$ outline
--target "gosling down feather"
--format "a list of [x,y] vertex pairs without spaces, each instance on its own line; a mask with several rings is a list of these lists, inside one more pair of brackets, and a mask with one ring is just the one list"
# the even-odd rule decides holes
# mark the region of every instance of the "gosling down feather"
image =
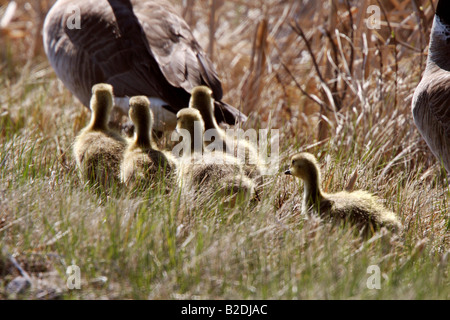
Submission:
[[221,101],[223,93],[221,84],[214,67],[194,37],[187,23],[178,15],[167,1],[159,0],[58,0],[50,10],[45,19],[43,32],[44,48],[50,62],[57,75],[65,85],[84,105],[88,107],[90,96],[90,88],[97,83],[109,83],[115,88],[115,105],[122,109],[124,113],[128,112],[128,97],[144,95],[152,99],[152,109],[157,120],[155,124],[160,131],[176,124],[176,114],[180,109],[188,107],[191,91],[196,86],[205,85],[211,88],[216,102],[216,117],[218,122],[225,122],[233,125],[238,121],[245,121],[246,117],[233,107]]
[[415,91],[412,103],[412,110],[416,126],[434,155],[435,155],[440,163],[441,161],[450,175],[450,58],[450,1],[439,0],[432,28],[426,69],[420,82]]
[[199,111],[191,108],[187,108],[179,111],[177,115],[177,131],[185,130],[191,138],[188,152],[182,156],[179,162],[178,179],[180,187],[187,189],[209,189],[223,196],[231,196],[229,204],[234,205],[237,195],[241,194],[248,199],[255,193],[255,183],[243,171],[243,165],[238,159],[225,153],[219,154],[213,154],[205,150],[203,141],[203,137],[205,125]]
[[363,230],[363,234],[369,234],[383,226],[393,231],[397,231],[401,229],[401,224],[396,215],[388,210],[378,203],[378,199],[369,193],[364,191],[347,192],[345,191],[332,194],[325,193],[320,186],[321,182],[319,166],[315,157],[309,153],[300,153],[291,157],[291,164],[289,169],[285,173],[304,180],[304,189],[302,207],[303,212],[307,214],[311,210],[323,217],[328,218],[337,222],[344,221],[352,224]]
[[108,122],[113,102],[113,90],[111,86],[107,84],[98,84],[93,86],[90,106],[91,110],[91,120],[87,127],[81,130],[75,140],[73,150],[77,165],[83,176],[86,180],[94,183],[97,182],[105,186],[109,186],[119,181],[120,165],[126,144],[125,139],[118,133],[108,128]]
[[[213,142],[209,141],[203,141],[209,150],[213,151],[213,149],[219,147],[221,151],[229,153],[232,156],[237,157],[244,163],[245,171],[253,178],[260,176],[262,171],[264,168],[260,161],[257,149],[248,141],[242,137],[229,135],[219,126],[214,116],[214,109],[215,107],[212,89],[204,86],[199,86],[193,89],[190,101],[190,108],[197,109],[200,113],[204,123],[206,131],[210,130],[210,133],[214,135]],[[210,140],[208,136],[206,140]]]

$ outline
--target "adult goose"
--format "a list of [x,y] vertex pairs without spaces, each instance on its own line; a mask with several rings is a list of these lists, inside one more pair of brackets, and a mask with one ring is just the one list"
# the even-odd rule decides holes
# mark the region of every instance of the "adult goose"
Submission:
[[260,177],[261,174],[265,169],[259,157],[258,152],[255,146],[243,137],[229,135],[218,125],[214,115],[214,100],[212,96],[213,92],[210,88],[204,86],[200,86],[193,89],[190,101],[190,109],[197,109],[200,113],[205,125],[205,131],[211,130],[214,137],[213,142],[209,141],[204,141],[207,146],[211,149],[218,148],[224,152],[228,153],[232,156],[238,157],[244,164],[246,173],[248,173],[250,177],[255,178]]
[[437,7],[432,29],[427,64],[423,77],[415,91],[412,103],[412,108],[415,124],[433,153],[444,166],[450,175],[450,1],[439,0]]
[[57,75],[65,85],[85,106],[89,106],[92,85],[99,83],[108,83],[113,86],[115,94],[115,105],[128,114],[129,102],[128,97],[142,95],[149,97],[155,118],[155,130],[174,128],[176,124],[176,113],[189,105],[190,93],[193,88],[200,85],[205,85],[211,88],[216,102],[215,115],[218,122],[234,124],[238,121],[245,121],[246,117],[233,107],[221,101],[223,93],[221,83],[213,66],[194,37],[187,23],[177,14],[168,2],[161,0],[57,0],[46,16],[43,33],[45,51],[51,64]]

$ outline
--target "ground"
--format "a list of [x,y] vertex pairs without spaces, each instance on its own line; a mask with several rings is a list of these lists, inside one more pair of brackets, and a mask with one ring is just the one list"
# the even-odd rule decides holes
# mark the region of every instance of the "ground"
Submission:
[[[422,1],[423,7],[417,8],[408,1],[380,1],[380,29],[369,29],[366,20],[371,15],[351,1],[348,9],[345,1],[265,1],[262,7],[258,1],[226,1],[213,10],[208,1],[185,1],[186,7],[176,1],[199,41],[215,63],[224,88],[224,101],[241,108],[250,116],[245,128],[270,128],[279,130],[280,162],[275,174],[266,177],[259,191],[259,200],[245,202],[233,208],[224,206],[221,198],[213,194],[182,194],[167,180],[161,180],[150,191],[130,193],[121,189],[106,195],[85,185],[77,173],[71,149],[75,136],[87,122],[90,114],[57,79],[42,50],[40,29],[46,12],[53,1],[36,1],[30,4],[20,0],[12,20],[1,29],[0,50],[0,298],[63,299],[358,299],[446,299],[450,298],[449,259],[449,185],[446,173],[430,152],[415,127],[411,113],[411,97],[425,67],[433,10],[429,1]],[[300,213],[302,184],[283,174],[290,155],[302,151],[311,152],[318,157],[323,175],[323,188],[328,192],[363,189],[376,194],[383,204],[398,215],[405,228],[399,236],[381,232],[365,242],[349,228],[337,228],[317,219],[309,219]],[[17,265],[31,278],[32,285],[16,296],[7,286],[21,274]],[[74,272],[65,273],[70,265],[79,267],[81,289],[70,289]],[[1,0],[0,18],[4,16],[8,1]],[[159,146],[170,146],[163,137]]]

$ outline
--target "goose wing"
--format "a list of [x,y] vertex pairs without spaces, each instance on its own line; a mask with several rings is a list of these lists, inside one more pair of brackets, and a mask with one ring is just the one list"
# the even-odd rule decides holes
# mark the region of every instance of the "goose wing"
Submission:
[[195,39],[187,23],[175,13],[164,2],[156,1],[147,1],[133,0],[134,11],[144,33],[144,41],[148,42],[150,52],[157,62],[167,80],[175,87],[181,87],[189,93],[195,86],[202,85],[207,85],[213,90],[214,98],[219,101],[222,97],[222,87],[214,68],[210,60],[206,56],[198,43]]

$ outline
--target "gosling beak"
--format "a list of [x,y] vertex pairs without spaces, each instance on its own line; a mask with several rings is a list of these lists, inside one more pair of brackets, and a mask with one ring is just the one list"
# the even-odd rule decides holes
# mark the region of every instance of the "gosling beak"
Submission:
[[292,175],[290,170],[286,170],[288,171],[285,171],[285,175]]

